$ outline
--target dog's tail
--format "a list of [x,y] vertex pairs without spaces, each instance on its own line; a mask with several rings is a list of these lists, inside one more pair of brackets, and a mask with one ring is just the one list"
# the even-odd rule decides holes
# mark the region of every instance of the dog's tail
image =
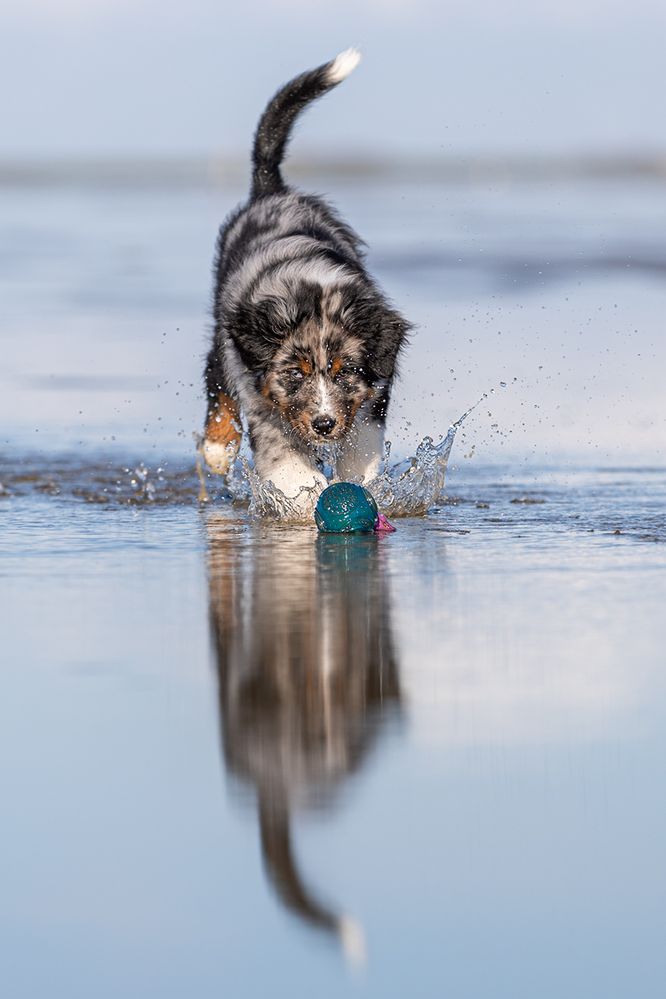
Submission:
[[293,125],[296,119],[309,103],[322,96],[343,80],[355,69],[361,57],[356,49],[351,48],[336,56],[333,60],[315,69],[299,75],[280,89],[268,104],[258,124],[253,149],[253,164],[252,195],[257,196],[278,193],[285,187],[280,168]]

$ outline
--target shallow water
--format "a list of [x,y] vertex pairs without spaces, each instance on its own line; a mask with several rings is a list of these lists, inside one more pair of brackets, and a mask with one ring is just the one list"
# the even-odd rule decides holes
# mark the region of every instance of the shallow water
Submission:
[[[501,199],[464,189],[455,219],[441,208],[452,195],[428,187],[386,218],[368,191],[340,192],[368,223],[378,266],[427,321],[407,361],[391,429],[396,461],[410,454],[424,435],[438,436],[486,390],[487,398],[457,431],[445,484],[433,477],[427,515],[402,517],[389,537],[333,537],[251,516],[247,486],[208,479],[210,502],[201,504],[194,454],[207,261],[219,196],[193,195],[73,192],[14,200],[3,235],[7,347],[0,377],[4,444],[0,456],[0,802],[0,965],[6,993],[14,997],[278,996],[463,997],[661,996],[666,964],[662,942],[666,905],[665,721],[666,471],[663,462],[659,324],[665,299],[656,264],[619,280],[617,262],[643,247],[642,261],[666,259],[647,192],[613,192],[612,247],[599,248],[603,204],[572,190],[534,217],[535,190],[512,194],[522,214],[500,211]],[[540,284],[539,260],[557,248],[559,262]],[[604,308],[613,300],[624,315],[609,322]],[[463,268],[440,256],[448,246]],[[561,439],[568,457],[553,458]]]
[[4,974],[12,996],[86,996],[317,994],[336,997],[350,989],[372,996],[431,995],[633,995],[640,966],[641,995],[658,995],[663,973],[666,813],[659,789],[664,779],[666,540],[664,470],[544,471],[521,478],[505,468],[451,473],[447,501],[426,517],[403,519],[392,537],[324,537],[312,528],[258,523],[223,498],[201,508],[192,466],[157,472],[150,500],[134,484],[136,476],[101,459],[90,467],[63,460],[47,472],[36,460],[14,476],[3,468],[0,598],[3,620],[0,780],[3,801],[2,898],[0,921]]
[[[521,525],[553,532],[592,533],[646,542],[666,543],[666,469],[661,467],[595,468],[531,467],[521,473],[511,466],[468,466],[453,468],[453,485],[446,488],[442,480],[444,469],[437,468],[427,486],[434,499],[427,509],[426,524],[443,530],[442,518],[451,529],[469,531],[485,523],[517,530]],[[201,503],[200,480],[194,460],[172,460],[153,468],[136,459],[120,465],[110,455],[55,457],[33,452],[17,461],[0,456],[0,511],[6,514],[5,523],[13,526],[14,518],[40,499],[52,507],[54,518],[85,505],[114,509],[167,508],[189,507],[204,513],[207,508],[238,516],[247,527],[266,520],[261,510],[252,507],[252,494],[240,471],[231,491],[215,475],[206,475],[206,501]],[[407,521],[412,528],[420,519],[409,515],[410,472],[416,469],[415,506],[419,514],[428,467],[411,464],[408,460],[394,467],[392,478],[374,490],[382,510]],[[446,462],[453,434],[438,446],[428,446],[428,455]]]

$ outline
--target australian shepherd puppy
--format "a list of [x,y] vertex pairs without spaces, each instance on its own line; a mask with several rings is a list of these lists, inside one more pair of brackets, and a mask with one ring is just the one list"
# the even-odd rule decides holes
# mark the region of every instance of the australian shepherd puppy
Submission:
[[322,449],[335,444],[336,475],[343,480],[370,481],[378,473],[383,451],[383,434],[397,358],[410,326],[391,306],[365,268],[361,239],[321,198],[293,190],[284,183],[280,168],[294,122],[305,107],[344,80],[359,62],[360,54],[350,49],[320,67],[296,77],[276,93],[261,117],[254,140],[252,188],[249,200],[232,214],[220,231],[215,268],[214,335],[206,366],[207,414],[203,450],[209,468],[226,475],[238,452],[245,418],[258,474],[307,507],[326,483],[321,468]]

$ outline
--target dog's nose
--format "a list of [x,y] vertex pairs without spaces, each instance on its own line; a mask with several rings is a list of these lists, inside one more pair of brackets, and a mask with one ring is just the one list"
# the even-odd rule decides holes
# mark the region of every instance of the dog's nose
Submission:
[[316,433],[322,436],[328,436],[336,424],[336,419],[333,417],[325,415],[315,417],[312,421],[312,427]]

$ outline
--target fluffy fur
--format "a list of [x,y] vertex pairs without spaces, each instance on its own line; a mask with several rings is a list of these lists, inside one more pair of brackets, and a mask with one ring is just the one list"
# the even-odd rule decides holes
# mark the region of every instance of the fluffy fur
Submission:
[[204,454],[211,469],[226,474],[241,443],[241,414],[246,420],[258,472],[292,498],[305,486],[325,484],[318,466],[322,447],[335,442],[338,455],[338,474],[361,481],[372,478],[379,466],[386,416],[398,354],[405,341],[409,324],[388,302],[366,270],[360,238],[321,198],[291,190],[284,182],[280,169],[294,120],[307,105],[333,88],[355,68],[361,56],[352,48],[321,67],[298,76],[276,93],[261,117],[254,142],[252,187],[249,201],[234,212],[220,231],[215,269],[214,336],[206,367],[207,410]]

